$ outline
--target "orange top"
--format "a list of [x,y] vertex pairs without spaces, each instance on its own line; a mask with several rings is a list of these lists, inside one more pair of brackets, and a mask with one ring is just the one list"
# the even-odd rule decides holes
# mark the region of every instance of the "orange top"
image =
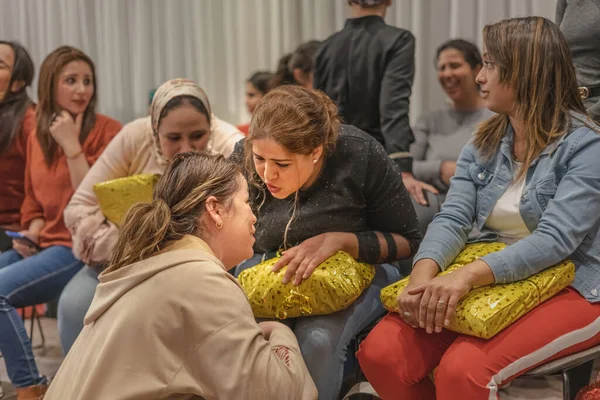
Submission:
[[36,121],[35,107],[32,106],[25,112],[21,127],[21,130],[5,153],[0,155],[0,226],[15,229],[20,225],[20,209],[25,196],[24,182],[25,178],[25,169],[27,145],[30,135],[35,131]]
[[[53,164],[49,168],[45,162],[43,152],[35,134],[29,139],[25,172],[25,198],[21,210],[21,221],[26,230],[33,219],[42,218],[46,221],[40,233],[40,246],[44,248],[56,245],[72,247],[72,241],[71,236],[63,221],[63,212],[74,192],[71,182],[66,156],[59,151]],[[121,124],[117,121],[97,113],[95,124],[82,146],[83,151],[90,166],[96,161],[110,141],[121,130]]]
[[237,128],[239,130],[246,136],[248,135],[249,131],[249,123],[246,124],[238,125]]

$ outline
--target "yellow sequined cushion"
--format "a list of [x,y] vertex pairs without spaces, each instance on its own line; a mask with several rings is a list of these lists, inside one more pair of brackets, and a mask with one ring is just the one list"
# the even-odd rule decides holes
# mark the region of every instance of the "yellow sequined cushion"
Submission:
[[296,286],[291,283],[286,284],[282,283],[285,267],[275,273],[271,272],[272,267],[280,257],[275,257],[243,271],[238,275],[238,280],[246,293],[256,317],[285,319],[305,316],[329,314],[344,309],[354,302],[369,285],[374,277],[375,271],[374,266],[358,262],[346,252],[338,251],[317,267],[309,278]]
[[[463,334],[489,339],[507,327],[541,303],[547,300],[568,286],[575,277],[575,265],[569,260],[562,262],[524,280],[506,284],[498,284],[478,287],[473,289],[459,301],[455,315],[450,321],[448,329]],[[500,243],[477,243],[467,245],[450,266],[439,275],[444,275],[472,262],[485,255],[503,249],[507,245]],[[397,298],[407,285],[408,277],[381,290],[381,299],[386,309],[394,312],[398,312]]]
[[135,203],[150,203],[152,200],[154,186],[158,180],[158,176],[150,174],[140,174],[99,183],[94,186],[94,191],[99,203],[102,212],[107,219],[119,226],[127,212]]

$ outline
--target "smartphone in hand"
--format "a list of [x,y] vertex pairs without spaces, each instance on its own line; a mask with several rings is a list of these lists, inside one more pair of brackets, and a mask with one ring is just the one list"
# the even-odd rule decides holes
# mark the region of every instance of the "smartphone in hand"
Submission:
[[26,245],[34,248],[37,250],[41,250],[41,247],[29,238],[18,232],[10,231],[6,230],[5,233],[7,236],[22,243]]

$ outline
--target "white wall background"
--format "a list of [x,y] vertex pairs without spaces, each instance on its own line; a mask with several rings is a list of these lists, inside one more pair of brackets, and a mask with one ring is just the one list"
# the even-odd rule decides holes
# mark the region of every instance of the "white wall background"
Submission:
[[[247,119],[243,103],[244,81],[254,70],[275,68],[278,58],[304,41],[324,38],[343,27],[347,11],[346,0],[0,0],[0,39],[20,41],[30,52],[38,69],[45,56],[58,46],[65,44],[80,48],[96,62],[98,78],[99,111],[122,121],[127,122],[146,113],[148,91],[170,78],[183,77],[193,79],[206,90],[216,114],[235,124]],[[395,0],[386,17],[387,23],[411,30],[417,39],[416,73],[411,102],[411,121],[426,112],[443,104],[445,100],[437,82],[433,62],[435,48],[447,39],[461,37],[481,44],[481,30],[485,24],[514,16],[540,15],[554,20],[555,0]],[[37,97],[34,85],[33,98]]]

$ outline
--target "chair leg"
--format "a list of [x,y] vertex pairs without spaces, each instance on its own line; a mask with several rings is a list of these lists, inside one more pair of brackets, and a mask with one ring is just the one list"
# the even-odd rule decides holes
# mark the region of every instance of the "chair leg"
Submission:
[[563,400],[574,400],[577,394],[582,388],[590,383],[594,362],[593,360],[564,371],[562,372],[563,380]]
[[[37,349],[45,349],[45,336],[42,328],[41,321],[40,317],[34,305],[32,312],[30,324],[30,332],[31,330],[30,340],[32,344],[32,348]],[[35,325],[33,324],[37,324],[38,329],[40,333],[41,341],[40,345],[33,346],[33,341],[34,331]]]
[[36,320],[40,334],[41,340],[41,347],[44,348],[45,348],[45,337],[43,329],[41,323],[41,319],[39,315],[36,311]]
[[[362,372],[360,368],[360,366],[358,362],[358,358],[355,357],[355,384],[361,382],[362,378]],[[360,344],[359,342],[359,338],[355,337],[353,341],[353,347],[355,356],[357,352]]]
[[[45,348],[45,337],[41,323],[40,317],[35,306],[32,306],[31,318],[30,325],[30,343],[32,344],[32,348],[35,349]],[[34,334],[34,329],[37,322],[37,324],[41,338],[41,344],[37,345],[38,346],[33,346]],[[23,322],[25,324],[26,311],[26,307],[18,309]]]
[[33,348],[34,328],[35,316],[37,315],[35,306],[32,306],[31,309],[32,309],[30,317],[30,343],[32,344],[32,348]]

